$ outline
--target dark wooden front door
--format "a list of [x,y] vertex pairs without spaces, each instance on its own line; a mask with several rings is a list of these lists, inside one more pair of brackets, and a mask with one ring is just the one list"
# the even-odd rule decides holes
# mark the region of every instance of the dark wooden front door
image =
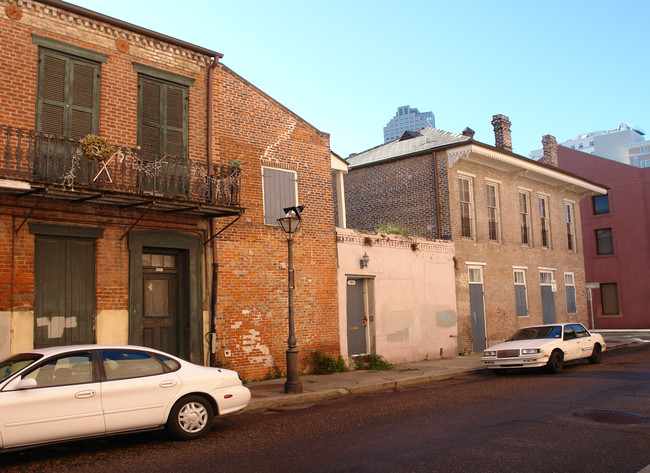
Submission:
[[35,348],[75,344],[94,343],[95,283],[95,241],[92,239],[38,236],[35,242],[35,311],[34,344]]
[[180,325],[181,321],[180,312],[178,274],[178,254],[145,253],[143,257],[142,277],[143,285],[143,306],[142,339],[145,346],[158,349],[179,356],[179,337],[184,336]]

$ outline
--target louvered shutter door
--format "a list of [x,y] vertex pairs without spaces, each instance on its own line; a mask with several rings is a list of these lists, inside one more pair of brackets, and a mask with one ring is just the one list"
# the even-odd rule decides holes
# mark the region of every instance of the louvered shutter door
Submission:
[[152,157],[158,156],[161,152],[161,130],[162,126],[161,113],[161,85],[151,81],[141,79],[140,146],[145,156]]
[[76,138],[82,138],[88,134],[93,134],[93,116],[94,112],[93,107],[94,103],[96,70],[93,66],[75,61],[72,65],[71,96],[71,111],[69,132],[69,136]]
[[167,91],[166,98],[166,147],[165,152],[171,156],[176,157],[184,157],[183,132],[183,123],[184,93],[183,89],[169,85],[165,86]]
[[64,135],[65,89],[65,82],[66,60],[47,54],[43,54],[42,59],[41,92],[41,100],[40,131],[60,135]]

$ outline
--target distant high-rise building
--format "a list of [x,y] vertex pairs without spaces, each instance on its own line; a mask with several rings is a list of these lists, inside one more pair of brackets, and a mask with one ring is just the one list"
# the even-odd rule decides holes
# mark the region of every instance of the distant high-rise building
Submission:
[[384,128],[384,143],[388,142],[400,137],[405,131],[416,130],[429,126],[435,129],[435,118],[433,112],[419,112],[417,108],[412,108],[408,105],[399,107],[395,115],[387,124]]

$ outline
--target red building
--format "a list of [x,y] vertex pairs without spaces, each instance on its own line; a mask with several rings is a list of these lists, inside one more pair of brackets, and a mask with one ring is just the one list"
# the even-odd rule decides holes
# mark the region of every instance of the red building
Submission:
[[595,329],[650,329],[650,270],[650,169],[633,167],[604,158],[559,146],[558,157],[560,168],[603,183],[610,187],[607,195],[582,199],[580,206],[584,247],[584,258],[587,283],[599,283],[599,289],[592,289]]
[[285,207],[304,205],[302,225],[294,246],[296,332],[304,371],[310,350],[339,351],[333,196],[329,138],[220,62],[222,54],[57,0],[0,1],[0,130],[0,357],[35,347],[81,343],[129,343],[162,349],[198,363],[220,363],[241,371],[251,379],[284,370],[288,334],[287,240],[277,222]]

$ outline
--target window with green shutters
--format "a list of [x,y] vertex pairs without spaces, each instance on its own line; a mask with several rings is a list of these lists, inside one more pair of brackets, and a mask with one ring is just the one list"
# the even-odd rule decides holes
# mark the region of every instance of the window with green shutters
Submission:
[[176,158],[187,158],[188,136],[188,87],[147,76],[139,75],[139,86],[138,142],[144,156],[150,159],[166,155]]
[[100,63],[45,48],[39,48],[36,130],[44,132],[78,139],[90,134],[99,134],[100,75],[101,71]]

